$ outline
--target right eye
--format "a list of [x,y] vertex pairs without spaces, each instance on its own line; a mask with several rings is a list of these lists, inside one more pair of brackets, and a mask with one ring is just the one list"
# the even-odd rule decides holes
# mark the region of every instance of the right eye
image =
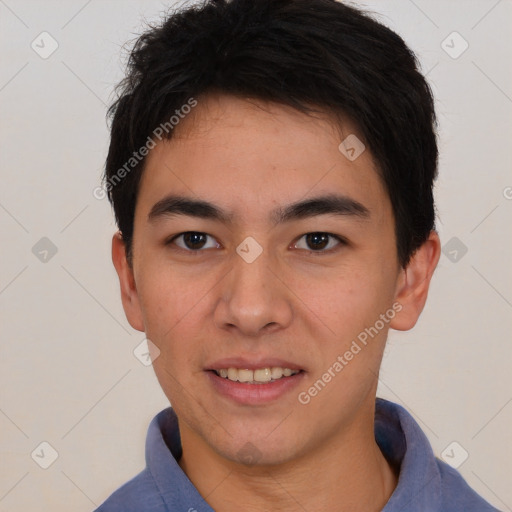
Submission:
[[[208,236],[214,240],[212,236],[202,232],[198,232],[190,231],[188,232],[181,233],[175,236],[166,243],[166,245],[174,244],[181,250],[185,252],[192,253],[197,253],[201,252],[201,249],[215,248],[219,248],[221,246],[217,243],[213,243],[215,244],[209,246],[205,246],[205,242]],[[176,241],[181,239],[181,244],[176,242]]]

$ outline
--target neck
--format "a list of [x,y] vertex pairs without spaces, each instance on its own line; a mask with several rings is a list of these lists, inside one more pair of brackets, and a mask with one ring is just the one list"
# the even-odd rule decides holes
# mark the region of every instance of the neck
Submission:
[[397,485],[397,475],[385,459],[375,441],[373,426],[373,409],[370,413],[348,429],[343,435],[325,439],[308,454],[279,465],[256,466],[246,466],[221,457],[185,426],[182,433],[183,456],[178,463],[200,493],[213,509],[220,512],[239,512],[240,508],[250,511],[272,510],[278,512],[305,510],[335,510],[340,512],[381,511]]

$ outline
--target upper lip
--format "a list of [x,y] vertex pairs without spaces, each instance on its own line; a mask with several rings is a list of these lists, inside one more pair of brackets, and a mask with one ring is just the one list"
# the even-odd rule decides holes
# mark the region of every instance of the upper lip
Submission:
[[287,368],[294,370],[304,370],[301,366],[289,361],[283,359],[257,356],[249,358],[245,357],[233,357],[220,359],[206,366],[205,370],[216,370],[232,368],[254,370],[264,368],[278,367]]

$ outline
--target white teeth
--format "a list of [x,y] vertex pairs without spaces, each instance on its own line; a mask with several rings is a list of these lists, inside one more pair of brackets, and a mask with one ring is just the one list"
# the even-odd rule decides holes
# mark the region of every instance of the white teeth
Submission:
[[277,380],[283,377],[288,377],[297,373],[298,373],[298,370],[292,370],[288,368],[276,367],[271,368],[267,367],[255,370],[231,368],[225,369],[220,369],[216,371],[219,376],[236,382],[253,383],[264,383]]
[[252,370],[244,369],[239,369],[238,372],[238,381],[241,382],[249,382],[254,380],[254,373]]
[[275,380],[281,378],[283,374],[283,369],[280,367],[273,367],[271,370],[271,378]]
[[254,374],[254,381],[259,382],[269,382],[271,379],[271,372],[270,368],[265,368],[261,369],[258,369],[253,372]]

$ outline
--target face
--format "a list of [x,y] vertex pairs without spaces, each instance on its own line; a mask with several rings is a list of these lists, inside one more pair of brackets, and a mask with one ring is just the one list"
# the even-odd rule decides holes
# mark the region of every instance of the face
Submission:
[[[143,331],[160,352],[153,364],[158,379],[179,418],[183,438],[196,440],[232,462],[247,458],[270,464],[292,460],[358,427],[373,409],[377,377],[387,332],[400,316],[399,300],[407,279],[397,260],[393,213],[390,201],[367,150],[352,160],[339,151],[341,141],[358,131],[347,121],[341,131],[329,117],[313,118],[287,107],[219,95],[201,98],[194,110],[176,127],[172,140],[159,143],[149,154],[139,190],[135,216],[132,271],[121,260],[122,243],[115,240],[114,257],[121,280],[125,310],[132,327]],[[210,205],[186,203],[182,200],[206,202]]]

